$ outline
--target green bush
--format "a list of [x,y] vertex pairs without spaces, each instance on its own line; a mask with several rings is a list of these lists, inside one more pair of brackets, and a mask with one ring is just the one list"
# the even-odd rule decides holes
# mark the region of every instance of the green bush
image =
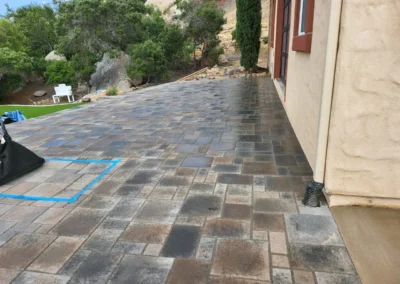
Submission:
[[236,0],[237,6],[237,27],[236,25],[238,45],[241,52],[241,65],[247,70],[254,70],[258,61],[258,59],[260,48],[261,24],[261,0],[255,0],[251,1],[247,0]]
[[264,44],[268,44],[269,40],[269,37],[267,36],[262,38]]
[[77,86],[77,79],[75,75],[75,72],[70,62],[66,61],[50,61],[46,66],[45,76],[47,85],[48,84],[64,84]]
[[107,88],[106,95],[109,96],[114,96],[118,95],[118,88],[115,86],[110,87],[108,90]]
[[33,72],[38,75],[41,76],[43,76],[46,70],[46,67],[47,63],[43,57],[33,57],[32,60]]
[[165,52],[160,43],[154,42],[152,40],[148,40],[143,43],[133,45],[128,49],[128,53],[132,58],[132,63],[128,67],[127,71],[130,78],[147,77],[148,84],[152,78],[157,79],[161,78],[162,79],[168,77],[168,62],[165,56]]
[[232,40],[237,40],[237,31],[238,30],[234,29],[231,34],[232,36]]
[[213,66],[219,63],[218,62],[219,55],[224,54],[224,49],[221,47],[215,47],[210,50],[209,50],[207,55],[208,61],[210,66]]

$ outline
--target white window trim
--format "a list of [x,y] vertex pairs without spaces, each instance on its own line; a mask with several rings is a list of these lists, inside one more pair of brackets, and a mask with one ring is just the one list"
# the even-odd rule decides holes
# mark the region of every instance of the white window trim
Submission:
[[[305,35],[305,31],[301,31],[302,25],[302,21],[303,23],[302,19],[304,16],[303,12],[304,0],[300,0],[300,10],[299,17],[298,30],[298,34],[299,36],[304,35]],[[305,27],[304,28],[305,30]]]

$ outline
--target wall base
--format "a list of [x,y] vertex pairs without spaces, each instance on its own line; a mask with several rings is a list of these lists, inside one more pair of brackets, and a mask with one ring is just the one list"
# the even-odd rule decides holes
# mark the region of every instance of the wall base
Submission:
[[324,189],[323,191],[329,206],[331,207],[338,206],[363,206],[380,207],[387,208],[400,209],[400,199],[390,198],[371,197],[355,196],[348,195],[332,194],[328,194]]

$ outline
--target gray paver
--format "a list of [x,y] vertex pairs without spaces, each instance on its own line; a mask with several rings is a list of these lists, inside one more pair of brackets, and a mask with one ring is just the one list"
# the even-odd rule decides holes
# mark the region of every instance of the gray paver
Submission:
[[14,284],[25,284],[30,283],[37,284],[35,283],[46,284],[65,284],[71,279],[67,276],[51,275],[42,273],[32,272],[25,271],[18,276],[13,283]]
[[118,264],[122,256],[117,254],[108,254],[93,252],[86,259],[79,267],[74,275],[71,279],[71,283],[83,284],[92,283],[105,283],[110,276],[112,272]]
[[157,258],[146,256],[136,256],[126,255],[117,269],[110,280],[110,284],[163,284],[165,281],[172,266],[173,262],[173,258],[165,258],[161,257]]

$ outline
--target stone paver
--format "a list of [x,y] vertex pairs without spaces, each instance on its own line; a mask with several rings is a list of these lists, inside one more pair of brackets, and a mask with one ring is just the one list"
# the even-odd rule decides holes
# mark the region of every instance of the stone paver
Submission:
[[[41,156],[48,157],[106,160],[122,158],[119,165],[73,203],[35,201],[0,198],[0,283],[100,283],[114,284],[127,283],[153,284],[164,283],[256,284],[279,283],[359,283],[355,270],[325,201],[321,208],[307,208],[301,204],[305,182],[311,179],[312,172],[283,108],[272,82],[265,78],[252,79],[201,81],[167,84],[116,97],[107,97],[97,102],[8,126],[12,137]],[[105,164],[86,164],[52,161],[33,172],[0,188],[0,192],[71,198],[105,170]]]

